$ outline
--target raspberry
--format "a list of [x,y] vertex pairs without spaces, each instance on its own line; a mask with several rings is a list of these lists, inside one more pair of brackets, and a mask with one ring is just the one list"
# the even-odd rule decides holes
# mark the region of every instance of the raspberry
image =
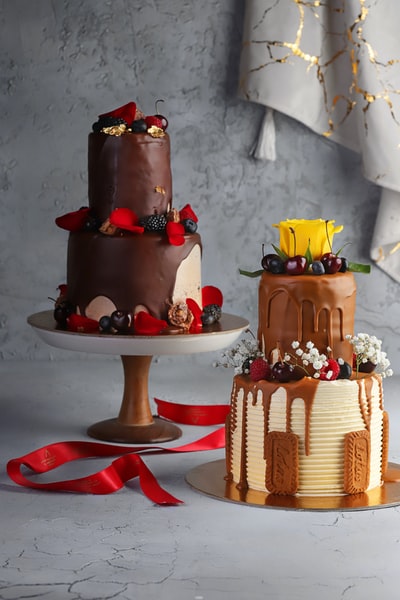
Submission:
[[327,360],[328,365],[323,367],[320,371],[320,380],[333,381],[337,379],[340,373],[340,365],[336,360],[332,359]]
[[250,365],[250,378],[254,381],[258,381],[264,379],[268,379],[271,374],[271,370],[270,366],[266,360],[262,358],[256,358]]
[[140,219],[139,224],[144,227],[145,231],[152,232],[160,232],[164,231],[167,223],[167,217],[163,214],[152,214],[152,215],[144,217]]

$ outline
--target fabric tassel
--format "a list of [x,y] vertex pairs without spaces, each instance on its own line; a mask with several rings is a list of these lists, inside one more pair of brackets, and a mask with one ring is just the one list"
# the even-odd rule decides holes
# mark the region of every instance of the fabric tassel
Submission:
[[257,140],[250,151],[250,155],[257,159],[275,161],[276,159],[276,150],[275,146],[276,140],[275,127],[273,115],[273,110],[267,106],[265,113],[260,132]]

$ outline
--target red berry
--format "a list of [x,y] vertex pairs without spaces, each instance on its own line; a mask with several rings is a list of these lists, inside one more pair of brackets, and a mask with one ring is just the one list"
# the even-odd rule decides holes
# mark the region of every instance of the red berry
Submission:
[[163,120],[157,115],[153,116],[149,116],[145,117],[145,121],[148,128],[155,126],[161,129],[164,129],[163,124]]
[[294,365],[289,364],[283,361],[278,361],[273,365],[272,369],[272,373],[273,377],[281,383],[286,383],[294,379],[298,379],[297,374],[295,374],[295,369]]
[[338,256],[332,253],[326,253],[321,257],[321,261],[324,267],[327,274],[335,274],[341,269],[342,265],[342,259]]
[[267,379],[271,376],[271,371],[270,366],[267,361],[262,358],[257,358],[251,362],[249,371],[250,377],[253,381],[258,381],[263,379]]
[[304,273],[306,269],[307,265],[307,260],[305,256],[300,255],[296,255],[296,256],[288,258],[285,262],[285,270],[287,274],[294,275],[299,275]]
[[326,363],[329,363],[320,370],[320,380],[333,381],[337,379],[340,373],[340,365],[336,360],[332,359],[328,359]]

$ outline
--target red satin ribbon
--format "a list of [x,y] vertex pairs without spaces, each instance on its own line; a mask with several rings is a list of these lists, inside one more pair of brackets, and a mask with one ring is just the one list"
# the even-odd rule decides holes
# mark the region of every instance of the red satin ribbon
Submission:
[[[223,448],[225,444],[225,432],[223,427],[195,441],[175,448],[168,448],[157,446],[139,446],[129,447],[98,442],[74,441],[59,442],[45,446],[21,457],[12,459],[7,463],[7,473],[15,483],[30,488],[49,491],[62,491],[98,494],[109,494],[121,489],[125,483],[135,477],[139,477],[139,484],[144,494],[152,501],[160,505],[179,504],[183,502],[170,494],[160,486],[155,477],[144,462],[139,453],[144,452],[148,454],[193,452]],[[108,467],[83,478],[45,483],[34,482],[24,476],[20,470],[24,465],[36,474],[45,473],[74,460],[101,457],[111,457],[119,455]],[[224,422],[229,407],[225,405],[202,407],[182,405],[156,400],[159,415],[187,424],[212,425]],[[207,422],[206,413],[210,409],[210,420]]]
[[227,415],[230,409],[230,405],[184,405],[154,398],[160,416],[169,420],[182,424],[203,426],[220,424],[224,423]]

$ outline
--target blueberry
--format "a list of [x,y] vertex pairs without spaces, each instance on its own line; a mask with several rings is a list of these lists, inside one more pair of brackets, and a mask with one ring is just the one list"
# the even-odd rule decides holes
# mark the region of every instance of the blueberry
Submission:
[[186,233],[190,233],[192,234],[196,232],[198,227],[196,222],[191,219],[185,219],[181,221],[183,225]]
[[144,119],[138,119],[140,120],[135,120],[131,125],[132,132],[137,133],[142,133],[147,131],[147,125]]
[[112,325],[111,321],[111,317],[107,315],[100,317],[99,323],[99,327],[100,331],[105,333],[111,331]]
[[268,265],[269,271],[274,274],[281,274],[285,272],[285,265],[281,258],[278,256],[270,259]]
[[341,362],[339,363],[340,367],[340,371],[338,377],[338,379],[350,379],[352,374],[352,367],[349,363],[345,362]]
[[318,261],[313,261],[311,264],[311,269],[313,274],[317,275],[321,275],[325,273],[325,269],[323,264],[322,262],[317,260]]
[[346,272],[348,269],[348,259],[343,257],[341,257],[342,261],[342,264],[340,270],[339,268],[339,272]]

